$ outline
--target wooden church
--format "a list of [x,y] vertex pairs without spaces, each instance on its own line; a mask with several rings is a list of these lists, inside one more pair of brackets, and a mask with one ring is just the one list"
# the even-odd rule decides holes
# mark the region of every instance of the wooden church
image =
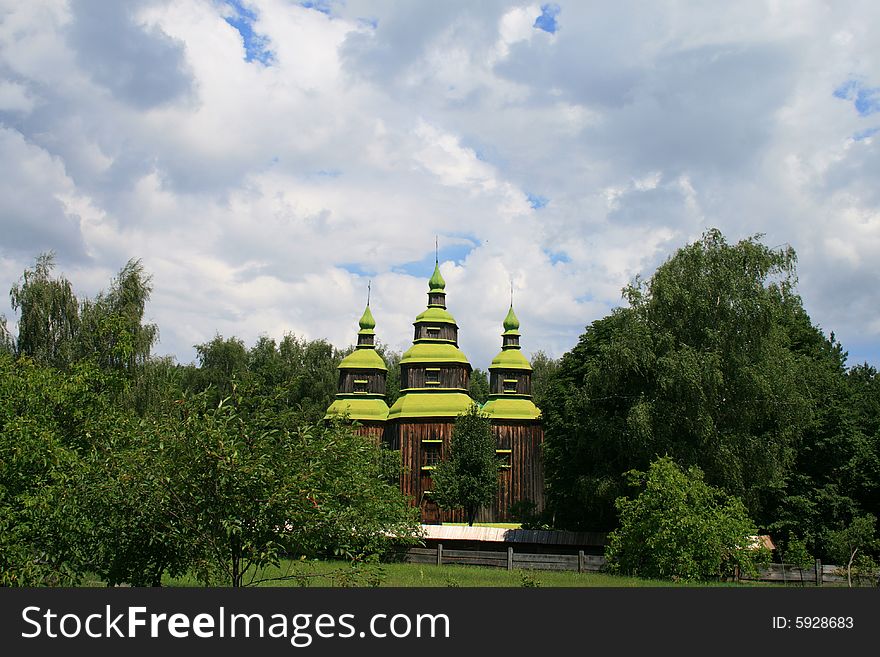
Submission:
[[[467,394],[472,366],[458,346],[458,325],[446,307],[445,282],[437,263],[429,281],[427,308],[415,318],[413,343],[400,360],[400,396],[389,410],[385,400],[386,365],[375,349],[375,323],[368,303],[361,319],[356,350],[340,363],[337,395],[327,414],[345,416],[358,424],[358,432],[400,451],[403,467],[400,481],[401,489],[420,509],[423,523],[458,522],[465,520],[462,511],[441,511],[431,496],[432,470],[448,454],[455,418],[476,402]],[[529,500],[539,509],[543,508],[542,426],[540,412],[531,399],[531,366],[520,350],[519,322],[511,305],[503,323],[502,348],[490,365],[490,396],[481,409],[490,419],[499,458],[498,493],[494,507],[481,509],[476,520],[480,522],[511,521],[510,508],[514,502]]]

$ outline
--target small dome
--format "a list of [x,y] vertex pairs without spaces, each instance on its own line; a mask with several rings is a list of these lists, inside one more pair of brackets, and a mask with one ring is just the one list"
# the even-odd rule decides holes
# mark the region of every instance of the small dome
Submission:
[[445,282],[439,270],[439,263],[435,263],[435,269],[429,281],[429,292],[441,292],[445,290]]
[[371,312],[369,305],[367,305],[362,316],[359,321],[359,328],[363,331],[371,330],[375,328],[376,324],[375,320]]
[[520,325],[519,321],[514,312],[512,303],[509,310],[503,322],[503,327],[505,330],[505,332],[511,332],[519,330]]

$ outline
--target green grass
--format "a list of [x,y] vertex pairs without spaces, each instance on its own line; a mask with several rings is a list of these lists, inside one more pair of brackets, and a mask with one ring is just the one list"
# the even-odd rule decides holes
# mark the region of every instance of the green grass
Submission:
[[[369,568],[362,574],[356,575],[351,567],[344,562],[322,561],[284,561],[279,568],[270,567],[260,574],[260,578],[287,577],[291,579],[265,581],[262,586],[302,586],[339,587],[348,585],[365,586],[376,585],[376,577],[382,577],[378,585],[384,587],[520,587],[524,586],[557,587],[655,587],[678,586],[753,586],[755,583],[677,583],[664,580],[652,580],[595,573],[548,571],[507,570],[474,566],[391,563]],[[198,582],[189,578],[163,578],[163,586],[199,586]]]

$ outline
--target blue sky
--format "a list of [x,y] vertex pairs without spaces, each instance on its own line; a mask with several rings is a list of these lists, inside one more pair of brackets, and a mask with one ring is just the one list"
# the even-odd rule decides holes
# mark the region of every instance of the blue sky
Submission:
[[[400,3],[389,0],[135,0],[124,4],[94,0],[36,0],[8,6],[0,27],[0,285],[11,286],[40,251],[55,249],[59,267],[83,295],[96,295],[131,256],[141,258],[155,285],[147,316],[161,327],[159,351],[189,362],[197,345],[219,333],[253,342],[259,335],[325,337],[341,347],[352,342],[370,279],[379,339],[398,349],[408,346],[412,319],[424,306],[437,235],[450,308],[461,326],[461,345],[475,366],[485,367],[496,351],[513,281],[526,353],[542,349],[557,357],[572,347],[585,326],[622,303],[620,291],[636,274],[646,277],[676,249],[716,226],[732,241],[761,232],[767,245],[791,244],[798,253],[799,291],[814,322],[841,339],[853,362],[880,364],[880,47],[872,28],[880,22],[880,6],[873,2],[615,3],[468,2]],[[16,321],[5,295],[0,297],[0,313]]]
[[254,23],[257,18],[255,11],[236,0],[227,0],[227,3],[232,11],[230,15],[225,17],[226,22],[237,30],[241,36],[245,52],[245,62],[257,61],[265,65],[271,64],[274,56],[272,52],[268,47],[268,40],[265,36],[254,31]]

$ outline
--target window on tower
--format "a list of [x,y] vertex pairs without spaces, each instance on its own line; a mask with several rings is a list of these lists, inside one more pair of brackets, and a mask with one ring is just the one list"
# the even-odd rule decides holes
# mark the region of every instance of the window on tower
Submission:
[[425,379],[426,385],[439,385],[440,381],[440,368],[426,368],[426,377]]
[[515,394],[517,391],[517,379],[503,379],[503,394]]

